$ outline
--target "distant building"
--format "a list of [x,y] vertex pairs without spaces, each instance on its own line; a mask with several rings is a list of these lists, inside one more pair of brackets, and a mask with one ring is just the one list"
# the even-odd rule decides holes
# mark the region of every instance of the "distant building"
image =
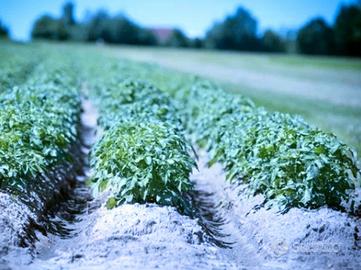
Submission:
[[153,33],[157,40],[159,44],[165,44],[166,40],[167,42],[171,36],[173,32],[173,28],[170,28],[160,27],[158,28],[149,28],[149,30]]

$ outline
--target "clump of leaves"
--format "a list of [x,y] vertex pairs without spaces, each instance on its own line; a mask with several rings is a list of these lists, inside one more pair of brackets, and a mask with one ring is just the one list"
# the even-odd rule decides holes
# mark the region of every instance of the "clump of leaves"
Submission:
[[150,202],[166,205],[174,206],[181,210],[186,212],[189,207],[183,196],[184,192],[188,191],[193,186],[189,180],[189,176],[195,164],[194,160],[190,156],[191,147],[186,142],[185,138],[176,131],[174,127],[164,122],[149,122],[127,121],[119,124],[108,130],[104,136],[94,148],[91,155],[91,167],[95,173],[92,179],[92,186],[96,194],[97,192],[110,191],[111,194],[106,205],[111,208],[122,203],[139,202],[139,203]]
[[269,113],[261,110],[257,110],[232,120],[233,126],[220,137],[219,142],[214,148],[214,158],[223,161],[228,172],[228,178],[232,180],[241,177],[243,181],[249,184],[249,189],[253,194],[260,193],[264,194],[267,199],[274,199],[283,210],[294,206],[316,208],[325,205],[339,209],[343,199],[348,199],[349,191],[354,189],[360,185],[360,171],[358,167],[356,153],[347,146],[339,141],[334,135],[323,132],[306,124],[302,119],[279,113]]
[[175,107],[165,104],[150,104],[147,99],[146,101],[136,102],[129,104],[122,105],[119,109],[105,114],[102,114],[98,121],[101,126],[105,129],[108,129],[119,122],[131,121],[135,119],[139,121],[147,122],[152,121],[157,121],[166,122],[172,125],[177,127],[182,128],[181,120],[176,117]]
[[197,134],[196,142],[202,147],[206,147],[208,142],[214,134],[213,133],[218,130],[214,128],[220,120],[228,117],[231,115],[240,115],[246,112],[252,111],[254,109],[254,105],[252,101],[241,96],[234,96],[224,92],[219,88],[207,81],[198,80],[189,88],[184,88],[178,92],[177,98],[182,100],[185,105],[183,108],[183,112],[185,115],[185,121],[187,124],[188,131],[193,134]]
[[[38,67],[23,86],[7,89],[0,97],[0,189],[20,195],[27,201],[40,200],[50,196],[48,192],[53,192],[56,185],[65,176],[59,177],[66,172],[60,173],[60,166],[65,164],[70,166],[72,159],[71,148],[78,138],[77,128],[80,120],[80,101],[79,94],[74,86],[70,71],[61,68],[62,64],[50,57],[43,65]],[[53,174],[53,179],[42,180]]]
[[98,121],[105,130],[104,136],[97,145],[93,148],[91,158],[91,166],[93,171],[92,186],[95,194],[105,191],[109,192],[107,207],[111,208],[123,203],[148,202],[174,206],[184,213],[190,213],[190,206],[184,195],[193,186],[189,180],[189,175],[195,165],[194,161],[190,155],[191,147],[183,135],[181,122],[176,115],[176,110],[168,95],[146,82],[123,76],[119,77],[118,73],[127,74],[126,70],[121,73],[118,66],[108,66],[107,78],[112,73],[110,80],[92,81],[94,97],[97,99],[100,110],[100,117]]
[[202,147],[206,147],[212,158],[209,165],[219,161],[224,164],[228,179],[234,182],[239,182],[247,183],[251,194],[262,193],[271,204],[276,202],[282,210],[286,210],[293,206],[300,207],[318,208],[324,205],[340,209],[342,200],[348,200],[351,191],[360,186],[361,182],[360,170],[355,152],[337,139],[334,135],[326,133],[305,123],[301,118],[279,113],[269,113],[262,109],[255,108],[249,100],[233,98],[218,88],[207,83],[197,83],[190,89],[184,89],[178,96],[178,100],[184,103],[183,112],[189,120],[189,131],[193,133],[198,144]]
[[97,85],[97,95],[99,100],[100,114],[99,122],[102,127],[106,129],[119,122],[126,121],[136,118],[140,118],[137,120],[150,121],[154,119],[165,122],[178,126],[180,126],[180,122],[176,115],[175,108],[167,95],[152,85],[144,81],[119,78],[121,79],[115,79],[105,84]]

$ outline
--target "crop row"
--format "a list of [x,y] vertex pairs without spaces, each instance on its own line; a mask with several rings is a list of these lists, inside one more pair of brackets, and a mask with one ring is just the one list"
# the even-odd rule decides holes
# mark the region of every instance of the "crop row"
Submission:
[[343,202],[348,200],[355,188],[360,187],[361,179],[356,153],[333,135],[322,131],[305,123],[301,118],[281,113],[268,112],[261,108],[256,108],[250,100],[227,93],[206,81],[198,80],[190,87],[185,87],[177,92],[176,97],[182,106],[180,108],[186,119],[189,132],[193,134],[197,143],[208,150],[211,156],[210,165],[216,162],[223,163],[229,180],[236,183],[247,183],[249,194],[263,194],[270,204],[277,204],[283,211],[293,207],[303,207],[316,208],[325,205],[336,208],[342,209]]
[[152,202],[164,205],[171,205],[177,207],[182,213],[190,210],[189,202],[184,198],[184,193],[192,188],[189,176],[195,163],[190,154],[192,149],[183,134],[181,124],[175,113],[175,109],[168,96],[149,84],[139,80],[122,78],[116,70],[108,71],[113,75],[113,80],[99,80],[93,84],[93,96],[97,101],[100,115],[99,120],[100,125],[105,131],[102,137],[92,150],[91,157],[91,166],[93,173],[91,184],[95,195],[107,194],[107,206],[111,208],[122,203],[147,202]]
[[39,65],[24,84],[10,88],[0,94],[0,189],[18,197],[35,211],[42,210],[46,202],[51,198],[72,172],[76,159],[74,153],[75,145],[78,139],[78,127],[80,119],[80,101],[77,83],[69,64],[63,61],[60,55],[54,55]]
[[173,96],[177,109],[188,132],[199,146],[207,149],[211,157],[210,165],[216,162],[223,163],[228,179],[235,184],[247,184],[249,195],[263,194],[270,205],[277,205],[282,211],[294,207],[318,208],[325,205],[343,210],[346,204],[351,206],[351,211],[355,211],[352,199],[361,184],[360,165],[355,151],[334,136],[308,124],[301,117],[275,112],[269,112],[261,108],[256,107],[251,100],[240,96],[228,93],[211,83],[207,81],[182,74],[168,71],[151,65],[142,65],[126,62],[115,65],[118,70],[128,74],[135,74],[140,78],[145,78]]

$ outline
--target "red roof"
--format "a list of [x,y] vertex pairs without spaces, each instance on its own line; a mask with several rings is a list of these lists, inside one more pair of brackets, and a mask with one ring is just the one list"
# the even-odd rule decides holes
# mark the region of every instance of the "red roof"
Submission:
[[150,28],[149,30],[155,35],[159,42],[163,43],[163,42],[167,41],[170,37],[173,31],[173,29],[171,28]]

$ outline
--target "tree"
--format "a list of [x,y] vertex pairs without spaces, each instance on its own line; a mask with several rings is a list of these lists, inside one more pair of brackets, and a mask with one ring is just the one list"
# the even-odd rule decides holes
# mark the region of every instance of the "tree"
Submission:
[[138,27],[132,22],[124,16],[122,15],[118,15],[118,16],[111,18],[107,21],[105,30],[104,35],[104,40],[105,42],[122,44],[135,44],[137,43]]
[[187,36],[179,29],[174,29],[172,32],[172,33],[168,40],[167,40],[165,44],[166,46],[177,47],[188,47],[190,42]]
[[354,56],[361,56],[361,1],[358,5],[342,6],[339,11],[335,21],[334,29],[336,48],[338,54]]
[[191,40],[190,45],[193,48],[197,48],[197,49],[205,47],[204,46],[204,41],[200,38],[195,38]]
[[61,40],[66,40],[69,36],[69,35],[63,22],[63,21],[54,18],[48,15],[43,15],[35,21],[31,34],[32,38],[36,39],[41,38],[39,39]]
[[107,43],[124,44],[152,45],[156,43],[156,40],[153,34],[148,30],[144,29],[133,22],[125,16],[121,14],[113,17],[111,17],[104,11],[99,11],[86,23],[87,35],[88,36],[87,41],[93,41],[102,40]]
[[332,28],[328,26],[324,19],[319,17],[313,19],[301,28],[298,33],[296,43],[297,41],[297,48],[300,53],[309,54],[332,54],[334,51],[334,43],[333,32]]
[[62,19],[63,20],[65,25],[68,26],[72,26],[76,24],[73,13],[74,13],[74,4],[70,2],[68,2],[63,6],[63,10]]
[[241,7],[239,7],[236,12],[232,15],[227,17],[223,22],[217,23],[210,29],[206,35],[206,46],[212,48],[222,49],[237,50],[247,50],[252,51],[259,50],[259,41],[257,37],[257,22],[248,11]]
[[143,45],[157,45],[157,40],[155,36],[150,30],[142,28],[140,28],[138,32],[138,44]]
[[90,16],[89,20],[85,23],[85,28],[87,32],[87,36],[86,40],[91,42],[100,40],[104,40],[104,34],[106,27],[107,22],[110,18],[110,17],[107,12],[103,10],[98,10],[94,15]]
[[278,34],[271,30],[266,30],[261,38],[262,50],[269,52],[285,52],[286,50],[286,46],[285,42]]
[[44,15],[37,19],[33,25],[32,34],[32,38],[38,38],[56,40],[63,40],[74,39],[79,40],[82,34],[80,30],[83,28],[78,29],[73,15],[74,11],[74,6],[70,1],[63,6],[63,10],[62,17],[58,19],[59,18],[54,18],[49,15]]
[[7,27],[1,22],[1,19],[0,22],[0,38],[5,38],[5,39],[9,37],[9,31]]
[[34,39],[38,38],[54,40],[65,40],[88,41],[92,42],[97,41],[103,41],[108,43],[125,44],[153,45],[156,44],[156,40],[153,34],[148,30],[138,25],[128,18],[121,14],[114,16],[110,16],[106,11],[102,10],[97,11],[94,15],[89,15],[83,22],[77,23],[74,17],[74,6],[70,1],[63,6],[63,12],[61,18],[54,18],[48,15],[43,15],[35,21],[32,31],[32,36]]

